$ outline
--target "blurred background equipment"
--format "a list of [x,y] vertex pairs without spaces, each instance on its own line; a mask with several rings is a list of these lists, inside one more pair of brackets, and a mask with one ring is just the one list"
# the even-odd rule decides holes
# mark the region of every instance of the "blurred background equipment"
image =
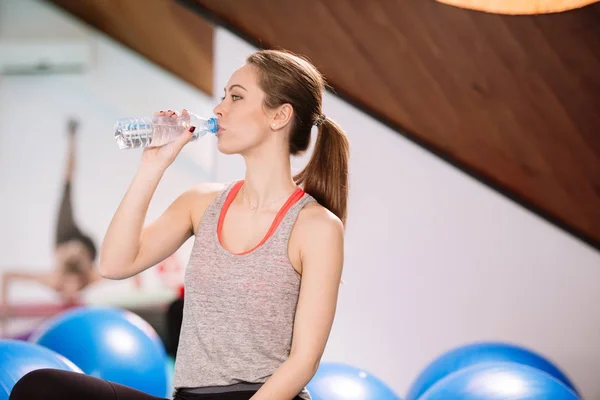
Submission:
[[[508,343],[494,342],[480,342],[466,344],[450,350],[436,357],[419,375],[414,381],[409,389],[405,400],[417,400],[439,382],[458,371],[475,366],[489,365],[494,366],[501,364],[498,370],[491,375],[502,375],[502,371],[508,371],[523,381],[523,391],[510,394],[516,398],[530,398],[528,387],[544,386],[536,383],[537,379],[534,372],[530,373],[525,370],[511,368],[511,364],[504,365],[503,363],[511,363],[530,367],[548,376],[548,378],[540,377],[543,382],[558,380],[561,386],[565,387],[564,391],[577,392],[571,381],[552,363],[540,355],[528,349]],[[474,375],[467,374],[441,389],[436,389],[435,393],[451,392],[457,390],[463,392],[475,384],[477,379],[495,382],[496,378],[487,376],[481,368],[472,370]],[[555,398],[546,393],[542,392],[535,394],[536,398]],[[481,390],[476,396],[482,396],[485,390]],[[492,394],[501,397],[503,391]],[[515,390],[511,386],[510,390]]]
[[23,75],[46,74],[74,74],[87,72],[92,66],[93,51],[91,43],[84,39],[30,39],[16,39],[0,38],[0,75]]
[[392,400],[402,400],[387,385],[375,376],[366,371],[356,367],[341,363],[325,362],[320,364],[317,372],[307,387],[313,400],[344,400],[363,399]]
[[50,368],[83,373],[80,368],[62,355],[43,346],[20,340],[0,339],[0,400],[8,400],[12,389],[19,379],[28,373],[41,368]]
[[571,400],[581,400],[578,396],[564,384],[545,372],[525,365],[508,362],[504,363],[475,365],[458,371],[437,382],[418,399],[423,400],[445,400],[450,398],[465,400],[540,400],[552,399]]
[[157,333],[148,323],[138,316],[130,312],[116,308],[96,307],[82,307],[64,312],[49,320],[37,329],[28,340],[45,347],[69,359],[87,374],[134,388],[158,397],[170,396],[168,385],[169,381],[166,366],[167,360],[164,346]]

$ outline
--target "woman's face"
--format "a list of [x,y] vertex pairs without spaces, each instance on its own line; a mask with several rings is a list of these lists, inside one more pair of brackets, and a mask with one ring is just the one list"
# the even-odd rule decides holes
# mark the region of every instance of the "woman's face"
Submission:
[[71,273],[63,273],[60,279],[59,288],[58,290],[59,294],[63,300],[68,303],[76,303],[80,297],[81,291],[85,288],[86,284],[84,278],[81,274]]
[[89,263],[90,267],[92,262],[89,251],[81,241],[77,240],[71,240],[61,244],[57,249],[57,257],[63,262],[72,261],[76,262]]
[[259,86],[256,67],[249,65],[245,65],[233,73],[227,84],[222,101],[215,107],[214,112],[218,117],[219,123],[219,130],[217,134],[219,151],[225,154],[242,154],[247,151],[258,146],[266,140],[271,132],[269,128],[269,118],[263,106],[265,94]]

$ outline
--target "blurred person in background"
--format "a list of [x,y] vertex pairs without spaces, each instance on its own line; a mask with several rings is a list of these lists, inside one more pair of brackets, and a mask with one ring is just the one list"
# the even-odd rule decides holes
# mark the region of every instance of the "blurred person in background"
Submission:
[[[79,304],[82,290],[91,284],[102,279],[95,266],[95,262],[97,255],[97,247],[92,238],[81,230],[75,221],[72,200],[72,184],[76,161],[76,146],[78,122],[71,118],[68,122],[68,148],[62,188],[62,196],[59,207],[54,241],[55,245],[54,256],[54,263],[48,271],[33,272],[26,268],[18,267],[3,273],[2,280],[2,297],[0,305],[0,310],[5,317],[14,314],[8,301],[10,285],[16,280],[24,280],[36,282],[52,289],[58,294],[62,303],[66,306]],[[138,276],[135,282],[139,286],[140,281]]]

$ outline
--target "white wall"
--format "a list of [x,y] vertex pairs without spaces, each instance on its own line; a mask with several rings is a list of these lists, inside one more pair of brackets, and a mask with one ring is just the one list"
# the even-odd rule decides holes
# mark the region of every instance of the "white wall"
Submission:
[[[32,271],[48,270],[53,260],[54,226],[58,210],[67,145],[66,136],[66,120],[73,115],[81,121],[73,198],[76,217],[81,226],[100,243],[112,216],[136,171],[141,154],[140,150],[119,150],[113,137],[113,125],[118,118],[136,115],[151,115],[155,110],[188,108],[202,115],[212,115],[213,102],[211,98],[133,52],[76,20],[59,9],[44,2],[29,0],[0,0],[0,39],[86,38],[94,50],[94,62],[90,70],[83,74],[24,76],[0,76],[0,270],[19,268]],[[207,137],[186,147],[182,155],[169,169],[159,187],[148,212],[148,221],[157,218],[176,196],[199,181],[213,179],[215,147],[214,138]],[[56,300],[54,293],[31,284],[18,284],[10,289],[10,301],[35,303]],[[180,251],[181,260],[186,263],[191,246],[191,239]],[[155,272],[148,271],[147,277],[155,277]]]
[[[575,383],[587,399],[600,398],[600,383],[597,378],[600,367],[600,254],[408,141],[396,133],[328,93],[324,100],[325,114],[346,128],[351,144],[350,198],[346,242],[345,284],[341,289],[338,312],[324,360],[346,362],[368,370],[384,380],[401,395],[405,394],[411,382],[432,358],[455,346],[476,340],[503,340],[526,346],[553,360]],[[223,87],[230,74],[254,48],[221,28],[216,37],[216,87]],[[218,156],[217,171],[218,178],[231,179],[244,175],[241,160]]]

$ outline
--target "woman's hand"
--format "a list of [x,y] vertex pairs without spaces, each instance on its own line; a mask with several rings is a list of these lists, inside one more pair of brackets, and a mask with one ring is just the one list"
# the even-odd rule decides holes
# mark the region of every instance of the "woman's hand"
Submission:
[[[143,150],[142,161],[142,165],[144,166],[162,169],[166,169],[175,159],[184,146],[192,139],[194,131],[196,127],[192,126],[187,130],[174,141],[158,147],[148,147]],[[189,119],[189,115],[188,111],[184,109],[180,117],[176,111],[168,110],[167,112],[163,111],[160,111],[154,114],[157,117],[165,118],[168,121],[172,121],[173,125],[177,124],[178,118]]]

